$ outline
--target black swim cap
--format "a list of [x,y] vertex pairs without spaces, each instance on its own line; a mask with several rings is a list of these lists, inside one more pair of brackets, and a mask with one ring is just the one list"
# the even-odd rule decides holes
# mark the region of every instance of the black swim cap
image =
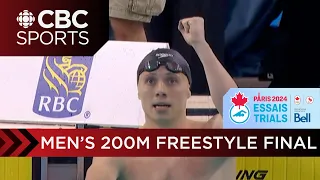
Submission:
[[191,71],[189,65],[183,56],[178,52],[176,50],[164,48],[160,48],[155,50],[154,50],[147,54],[141,62],[138,67],[137,74],[137,83],[139,80],[139,76],[145,71],[151,72],[152,71],[157,70],[160,66],[164,66],[170,71],[174,73],[183,73],[188,79],[190,86],[192,81],[191,75]]

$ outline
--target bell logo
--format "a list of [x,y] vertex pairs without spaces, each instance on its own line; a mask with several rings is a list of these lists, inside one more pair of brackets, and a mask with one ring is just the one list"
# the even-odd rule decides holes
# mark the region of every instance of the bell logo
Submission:
[[311,113],[299,114],[301,113],[294,113],[294,122],[308,123],[311,122]]

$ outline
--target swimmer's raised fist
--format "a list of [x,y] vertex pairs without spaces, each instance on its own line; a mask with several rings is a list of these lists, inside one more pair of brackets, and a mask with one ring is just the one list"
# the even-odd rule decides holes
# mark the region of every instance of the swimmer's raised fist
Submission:
[[205,41],[204,20],[202,17],[201,17],[193,17],[189,18],[186,18],[179,21],[179,23],[178,28],[185,40],[189,45],[194,46],[200,43],[206,42]]

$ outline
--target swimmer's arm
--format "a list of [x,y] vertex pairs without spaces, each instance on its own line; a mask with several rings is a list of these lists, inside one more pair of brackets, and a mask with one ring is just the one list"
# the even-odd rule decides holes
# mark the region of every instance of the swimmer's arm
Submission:
[[100,157],[98,158],[93,158],[92,165],[88,168],[85,180],[117,180],[118,176],[119,178],[120,170],[120,166],[118,161],[113,158],[105,157]]
[[[236,158],[232,157],[213,157],[212,160],[212,164],[213,168],[211,169],[217,169],[217,170],[214,175],[213,179],[234,179],[236,176]],[[206,124],[206,129],[222,129],[223,127],[222,116],[218,114],[218,115],[213,116]]]
[[236,168],[236,158],[230,157],[217,157],[212,159],[212,169],[214,169],[216,170],[212,178],[212,179],[229,180],[235,179],[237,171]]
[[209,120],[207,125],[206,128],[211,129],[222,129],[223,127],[223,119],[221,115],[219,114],[218,114],[214,116],[210,119]]
[[237,86],[233,79],[224,68],[219,61],[215,55],[207,42],[203,41],[198,43],[194,45],[193,46],[194,49],[201,61],[203,65],[208,83],[209,88],[212,100],[215,106],[221,115],[223,114],[222,108],[223,106],[223,97],[227,92],[230,88],[237,88]]

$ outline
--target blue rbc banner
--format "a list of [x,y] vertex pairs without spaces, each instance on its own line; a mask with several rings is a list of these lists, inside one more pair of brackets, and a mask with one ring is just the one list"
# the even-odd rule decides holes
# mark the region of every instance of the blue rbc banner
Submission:
[[223,106],[224,128],[229,129],[231,128],[236,129],[308,129],[315,129],[320,128],[320,89],[276,89],[268,88],[264,89],[260,88],[253,89],[253,88],[239,88],[235,89],[230,89],[223,98]]
[[84,101],[85,94],[88,81],[93,58],[92,56],[59,56],[55,57],[51,56],[44,57],[44,59],[42,66],[34,103],[33,110],[35,113],[45,117],[60,118],[70,117],[78,115],[81,113]]

